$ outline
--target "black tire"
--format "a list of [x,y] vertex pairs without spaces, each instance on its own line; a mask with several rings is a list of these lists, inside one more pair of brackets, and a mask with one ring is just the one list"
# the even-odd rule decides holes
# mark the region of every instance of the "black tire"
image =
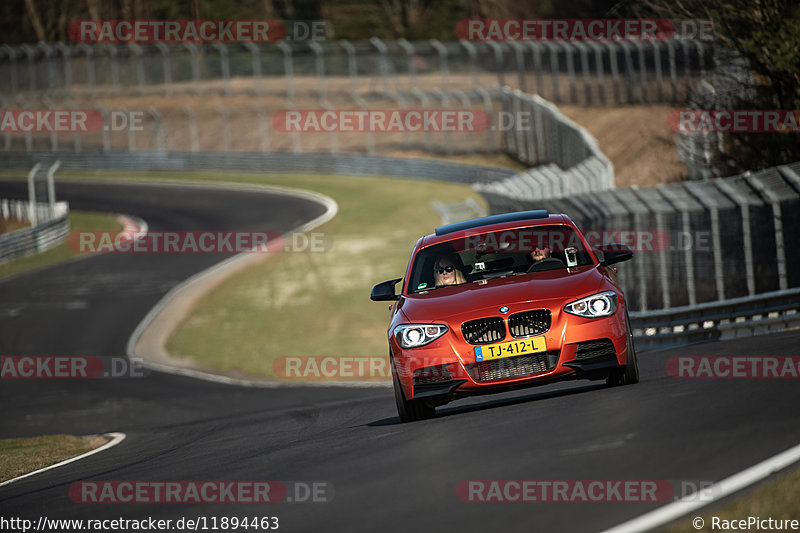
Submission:
[[629,318],[626,311],[627,351],[627,361],[625,366],[618,369],[613,370],[606,379],[607,385],[611,387],[625,384],[626,385],[638,383],[639,379],[638,363],[632,336],[632,330],[630,324]]
[[639,376],[638,363],[632,336],[632,331],[629,318],[626,310],[627,345],[628,358],[624,372],[624,384],[634,384],[639,382]]
[[409,422],[432,418],[435,414],[435,407],[430,407],[422,400],[416,399],[406,400],[401,386],[399,380],[395,374],[393,374],[393,380],[394,392],[398,414],[402,422]]

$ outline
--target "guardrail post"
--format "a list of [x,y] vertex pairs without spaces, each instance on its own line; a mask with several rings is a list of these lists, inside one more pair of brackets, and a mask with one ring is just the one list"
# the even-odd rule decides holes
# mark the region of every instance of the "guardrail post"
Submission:
[[[405,111],[406,107],[405,103],[405,99],[400,94],[393,92],[389,93],[389,97],[395,101],[398,105],[401,110]],[[403,145],[405,150],[410,150],[411,148],[409,131],[404,127],[402,133],[403,141]]]
[[94,56],[94,49],[85,43],[78,44],[78,49],[84,53],[87,61],[87,81],[89,88],[89,93],[91,97],[94,97],[95,91],[95,79]]
[[563,42],[565,43],[560,43],[565,52],[566,61],[567,63],[568,77],[570,89],[570,100],[573,104],[578,102],[575,74],[574,55],[575,48],[574,44]]
[[[437,96],[441,101],[441,108],[443,111],[449,108],[449,99],[447,95],[442,91],[438,89],[434,89],[433,94]],[[453,151],[451,137],[451,133],[448,131],[444,131],[444,137],[445,151],[448,155],[452,155]]]
[[[32,132],[29,130],[24,131],[25,145],[26,152],[32,151]],[[18,103],[23,110],[30,109],[27,101],[22,94],[19,94],[16,99]]]
[[638,41],[633,43],[636,48],[638,57],[640,75],[641,95],[643,103],[649,103],[649,93],[648,89],[646,61],[645,59],[646,49],[644,43]]
[[514,41],[510,43],[514,50],[515,60],[517,67],[519,89],[526,93],[527,90],[524,54],[524,49],[522,44]]
[[108,120],[108,112],[106,108],[99,105],[95,105],[94,109],[100,113],[103,119],[103,123],[104,125],[101,130],[102,134],[103,153],[109,152],[111,148],[110,145],[110,130],[105,126],[109,123]]
[[627,98],[626,103],[635,103],[634,91],[635,77],[635,69],[634,69],[631,51],[632,44],[627,42],[619,43],[622,47],[625,60],[625,71],[626,93]]
[[260,49],[254,42],[245,42],[244,45],[251,53],[251,57],[253,73],[254,94],[257,96],[262,96],[261,79],[261,72]]
[[560,88],[559,84],[560,72],[558,53],[558,44],[551,42],[545,42],[544,45],[549,49],[549,63],[553,93],[553,101],[557,103],[561,102]]
[[[412,94],[419,99],[422,105],[423,109],[429,109],[429,100],[427,96],[421,91],[417,88],[412,89]],[[425,145],[429,147],[432,146],[431,133],[428,129],[425,129],[424,135],[425,139]]]
[[658,102],[663,104],[664,100],[663,81],[661,55],[661,51],[660,49],[661,43],[653,41],[651,43],[653,47],[654,62],[656,73],[657,94]]
[[[482,99],[484,107],[484,110],[489,118],[492,118],[492,124],[494,127],[492,98],[487,90],[481,87],[476,87],[475,91]],[[492,131],[492,127],[486,128],[487,145],[489,152],[494,152],[496,148],[496,141]]]
[[588,45],[593,51],[595,60],[597,81],[597,93],[599,102],[603,105],[607,105],[605,81],[605,75],[603,61],[603,48],[599,43],[593,42],[589,42]]

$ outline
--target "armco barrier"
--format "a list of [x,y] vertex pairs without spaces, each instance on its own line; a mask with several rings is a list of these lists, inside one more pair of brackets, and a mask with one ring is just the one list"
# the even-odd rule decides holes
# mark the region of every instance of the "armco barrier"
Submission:
[[[51,219],[40,217],[43,221],[32,227],[24,228],[0,235],[0,263],[19,257],[46,250],[58,244],[68,235],[70,228],[68,217],[68,205],[64,202],[59,202],[55,204],[55,211]],[[37,204],[37,211],[50,214],[50,206],[46,204]]]

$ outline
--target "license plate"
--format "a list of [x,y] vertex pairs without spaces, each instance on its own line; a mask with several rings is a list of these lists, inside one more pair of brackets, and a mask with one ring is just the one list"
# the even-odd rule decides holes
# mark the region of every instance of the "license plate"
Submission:
[[476,361],[483,361],[503,358],[546,351],[546,345],[544,336],[540,336],[527,339],[474,347]]

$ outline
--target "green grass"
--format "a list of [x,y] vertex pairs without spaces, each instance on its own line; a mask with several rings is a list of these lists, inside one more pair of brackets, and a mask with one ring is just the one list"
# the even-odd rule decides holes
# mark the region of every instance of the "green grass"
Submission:
[[[701,531],[712,531],[712,517],[718,517],[722,520],[746,520],[750,517],[759,517],[763,519],[772,518],[776,520],[786,519],[791,520],[800,520],[800,468],[794,468],[781,473],[774,478],[754,488],[748,489],[729,501],[696,510],[689,515],[660,530],[660,533],[685,533]],[[697,516],[704,520],[704,526],[700,531],[693,526],[692,521]],[[751,531],[756,530],[754,525]]]
[[[34,269],[64,261],[79,255],[69,249],[65,242],[55,247],[40,253],[15,259],[5,263],[0,264],[0,279],[13,274]],[[70,232],[81,231],[116,231],[123,228],[112,215],[76,211],[69,214]]]
[[433,199],[446,202],[463,201],[467,196],[480,200],[467,186],[438,182],[377,178],[357,178],[295,176],[286,178],[268,178],[270,183],[313,190],[331,197],[340,205],[337,218],[312,231],[324,233],[331,249],[323,253],[282,253],[273,256],[222,284],[204,298],[166,346],[170,353],[219,370],[271,376],[273,360],[282,356],[384,356],[387,350],[385,334],[389,316],[388,303],[370,302],[368,295],[374,283],[395,277],[403,277],[412,246],[420,236],[431,232],[442,221],[429,205]]
[[0,439],[0,482],[25,474],[87,452],[104,444],[107,439],[103,437],[78,437],[67,435],[50,435],[30,438]]
[[368,293],[375,283],[404,275],[411,250],[419,237],[432,232],[442,221],[430,205],[432,201],[459,202],[471,197],[485,206],[485,201],[468,186],[446,182],[366,176],[352,177],[329,175],[281,175],[245,173],[203,172],[198,173],[146,172],[59,172],[59,178],[163,180],[260,184],[315,191],[333,198],[340,208],[335,219],[312,231],[324,233],[331,249],[323,253],[287,253],[275,254],[223,283],[206,296],[168,342],[167,348],[173,355],[191,360],[207,368],[273,377],[272,364],[280,356],[383,356],[387,353],[386,330],[389,316],[388,303],[370,302]]

